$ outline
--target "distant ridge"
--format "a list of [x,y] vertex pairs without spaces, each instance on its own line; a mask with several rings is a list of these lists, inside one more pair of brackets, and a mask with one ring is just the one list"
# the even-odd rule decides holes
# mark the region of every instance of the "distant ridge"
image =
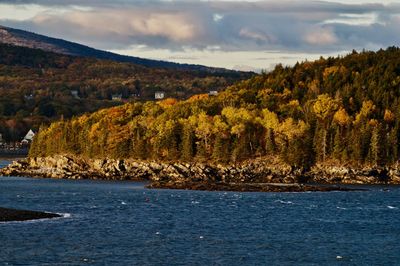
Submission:
[[184,64],[175,63],[171,62],[154,60],[130,56],[121,55],[114,53],[96,49],[83,45],[61,39],[54,38],[26,31],[7,27],[0,25],[0,42],[13,45],[39,49],[63,54],[87,57],[91,57],[101,59],[106,59],[121,62],[128,62],[148,67],[167,68],[195,71],[216,72],[237,72],[237,71],[220,68],[207,67],[202,65]]

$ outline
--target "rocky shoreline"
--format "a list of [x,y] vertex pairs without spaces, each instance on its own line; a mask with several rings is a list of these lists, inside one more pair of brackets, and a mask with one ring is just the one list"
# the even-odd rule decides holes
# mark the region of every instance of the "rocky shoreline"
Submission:
[[[306,171],[288,166],[274,158],[263,158],[247,161],[234,165],[216,165],[200,163],[184,163],[178,162],[172,163],[149,161],[102,159],[86,159],[75,157],[58,155],[53,157],[29,158],[14,162],[6,168],[0,169],[0,175],[7,176],[25,176],[70,179],[95,179],[116,180],[151,181],[150,188],[186,189],[207,190],[261,191],[325,191],[329,190],[326,186],[312,186],[308,184],[400,184],[400,168],[394,167],[381,168],[377,167],[353,167],[330,165],[317,165]],[[333,186],[331,190],[339,190],[341,187]],[[291,186],[285,186],[281,184],[291,184]]]
[[0,222],[19,221],[35,220],[40,219],[58,218],[63,216],[58,214],[34,211],[24,210],[19,210],[7,208],[1,208],[0,206]]

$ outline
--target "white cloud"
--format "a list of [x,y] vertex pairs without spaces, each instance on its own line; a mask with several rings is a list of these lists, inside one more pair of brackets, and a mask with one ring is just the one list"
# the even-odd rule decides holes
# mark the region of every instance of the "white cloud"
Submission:
[[304,39],[308,44],[315,45],[330,45],[334,44],[338,42],[338,39],[332,29],[332,28],[315,27],[308,30],[310,31],[305,35]]

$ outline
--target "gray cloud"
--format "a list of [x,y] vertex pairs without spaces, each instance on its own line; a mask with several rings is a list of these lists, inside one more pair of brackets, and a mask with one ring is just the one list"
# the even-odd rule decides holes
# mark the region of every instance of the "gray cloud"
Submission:
[[[0,21],[0,24],[16,27],[75,41],[104,49],[123,49],[133,45],[145,45],[149,47],[177,50],[187,47],[202,49],[218,48],[225,51],[238,51],[271,50],[324,53],[365,48],[376,48],[400,44],[400,4],[345,4],[332,2],[307,0],[303,1],[293,0],[249,2],[228,2],[214,1],[208,2],[186,1],[135,1],[121,0],[111,1],[93,0],[83,1],[39,0],[35,1],[23,0],[12,1],[0,0],[0,3],[19,5],[34,4],[50,7],[47,11],[36,14],[33,18],[23,21],[12,20]],[[59,12],[54,12],[60,5],[66,10],[61,16]],[[76,8],[77,5],[85,8]]]

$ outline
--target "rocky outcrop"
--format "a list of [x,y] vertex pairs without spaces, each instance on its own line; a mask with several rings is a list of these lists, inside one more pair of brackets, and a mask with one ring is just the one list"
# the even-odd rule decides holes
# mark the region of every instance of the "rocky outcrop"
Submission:
[[400,170],[397,166],[387,167],[373,167],[369,166],[359,167],[344,166],[330,165],[326,165],[316,164],[306,175],[308,181],[318,183],[325,183],[330,184],[334,183],[351,184],[400,184]]
[[1,208],[0,206],[0,222],[19,221],[23,221],[41,219],[59,218],[62,217],[61,215],[54,213],[41,212],[25,210],[19,210],[7,208]]
[[[251,160],[235,165],[216,165],[200,163],[172,163],[149,161],[102,159],[87,159],[59,155],[54,157],[30,158],[14,162],[6,168],[0,170],[0,175],[7,175],[73,179],[97,179],[120,180],[147,180],[152,181],[151,187],[185,188],[192,189],[209,187],[211,191],[213,186],[219,188],[241,183],[241,187],[234,190],[241,190],[248,183],[247,190],[252,191],[255,184],[295,184],[300,183],[337,184],[400,184],[400,169],[396,167],[379,168],[367,167],[354,167],[330,165],[316,165],[308,171],[291,167],[273,158],[264,158]],[[264,187],[259,187],[254,190],[264,191]],[[273,190],[277,187],[272,187],[266,190]]]
[[0,169],[0,175],[30,176],[37,177],[55,178],[78,179],[104,179],[127,180],[149,180],[159,182],[164,182],[168,181],[181,182],[191,181],[196,182],[222,182],[226,183],[239,182],[246,182],[250,183],[263,182],[290,183],[296,180],[295,173],[292,168],[282,164],[276,163],[267,163],[262,160],[255,160],[236,165],[227,166],[219,165],[213,165],[198,163],[170,163],[150,161],[100,159],[84,159],[75,157],[58,155],[53,157],[28,158],[14,162],[6,168]]

